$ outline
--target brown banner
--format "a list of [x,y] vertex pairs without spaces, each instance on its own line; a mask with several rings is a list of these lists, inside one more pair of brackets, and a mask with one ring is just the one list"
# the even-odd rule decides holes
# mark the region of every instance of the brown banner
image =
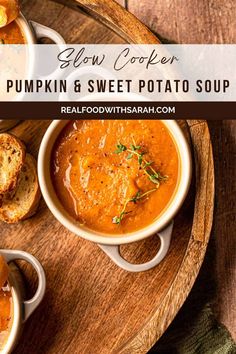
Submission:
[[132,119],[217,119],[221,120],[228,119],[234,119],[236,116],[236,102],[149,102],[0,102],[0,115],[1,119],[69,119],[102,119]]

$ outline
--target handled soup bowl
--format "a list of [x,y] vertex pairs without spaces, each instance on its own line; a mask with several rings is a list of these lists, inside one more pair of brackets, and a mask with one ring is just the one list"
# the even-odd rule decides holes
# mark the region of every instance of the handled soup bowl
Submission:
[[[189,146],[183,133],[176,121],[172,120],[162,120],[169,131],[176,145],[179,155],[179,170],[178,185],[174,194],[169,204],[157,219],[149,225],[143,229],[125,234],[115,235],[110,235],[106,233],[98,232],[91,230],[85,226],[80,224],[69,215],[60,202],[54,189],[50,171],[51,167],[51,163],[50,159],[53,147],[56,140],[59,135],[68,122],[68,120],[54,120],[47,130],[44,136],[40,147],[38,159],[38,169],[39,181],[43,196],[48,207],[60,223],[76,235],[96,243],[118,266],[128,271],[137,272],[150,269],[157,265],[166,255],[168,251],[170,243],[173,226],[173,218],[179,210],[187,194],[189,188],[191,177],[191,155]],[[160,247],[155,257],[147,263],[141,264],[132,264],[121,257],[119,250],[119,245],[126,244],[144,239],[156,233],[160,239],[161,243]]]

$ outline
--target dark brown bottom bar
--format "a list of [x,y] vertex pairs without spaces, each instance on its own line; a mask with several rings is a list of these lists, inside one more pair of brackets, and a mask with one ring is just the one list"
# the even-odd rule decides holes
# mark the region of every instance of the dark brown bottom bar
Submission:
[[236,102],[149,102],[98,102],[0,102],[0,119],[16,119],[20,120],[25,119],[77,119],[81,118],[86,119],[174,119],[217,119],[221,120],[226,119],[234,119],[236,116]]

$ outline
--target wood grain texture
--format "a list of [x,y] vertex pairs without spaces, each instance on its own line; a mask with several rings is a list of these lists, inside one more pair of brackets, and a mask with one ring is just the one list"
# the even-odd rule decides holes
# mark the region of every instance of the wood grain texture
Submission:
[[100,43],[120,43],[124,42],[120,37],[97,21],[95,21],[92,17],[87,15],[83,12],[79,11],[78,5],[74,6],[70,8],[61,4],[52,1],[44,0],[37,0],[33,1],[26,0],[22,0],[21,3],[23,11],[27,18],[39,22],[52,28],[61,33],[63,32],[63,35],[67,43],[89,43],[93,44]]
[[[158,307],[153,315],[146,321],[145,325],[142,329],[133,339],[128,341],[124,347],[119,351],[123,354],[134,353],[146,353],[155,342],[160,338],[175,316],[175,307],[180,308],[187,296],[197,276],[205,254],[211,230],[213,220],[214,196],[214,167],[211,142],[209,132],[207,125],[204,121],[189,121],[190,132],[192,140],[193,152],[194,150],[196,186],[195,204],[191,234],[186,253],[175,280],[171,285],[166,296],[163,301]],[[199,221],[199,214],[203,217],[205,227],[198,229],[197,225]],[[205,200],[198,197],[198,192],[205,196]],[[206,152],[203,148],[203,145],[206,149]],[[206,202],[211,200],[210,204]],[[203,230],[204,228],[204,238],[203,235]],[[205,168],[207,165],[209,168]]]
[[[209,136],[208,126],[202,121],[197,124],[196,125],[194,121],[190,123],[192,129],[195,129],[195,141],[193,145],[195,161],[196,175],[198,179],[197,184],[199,188],[196,189],[195,210],[195,222],[192,229],[193,236],[195,241],[199,241],[204,242],[205,238],[206,230],[209,219],[211,212],[211,210],[209,214],[209,207],[206,201],[206,197],[208,194],[208,190],[207,190],[209,186],[214,189],[214,167],[210,160],[212,155],[212,148]],[[205,211],[200,214],[198,209]],[[208,179],[209,185],[204,182]],[[194,150],[197,145],[197,151]]]
[[[236,205],[235,201],[236,193],[236,180],[235,176],[236,154],[236,122],[227,120],[219,122],[209,122],[211,129],[216,168],[216,205],[212,235],[214,239],[212,246],[216,248],[216,252],[213,269],[208,269],[209,272],[214,272],[214,276],[217,286],[217,292],[214,299],[215,304],[214,309],[219,321],[223,322],[230,331],[236,341],[236,256],[235,245],[236,241],[235,226]],[[204,0],[189,0],[185,7],[182,0],[142,0],[138,1],[134,0],[128,0],[128,4],[127,8],[150,28],[153,32],[157,33],[162,37],[177,43],[209,43],[236,44],[236,2],[233,0],[216,0],[212,1]],[[225,174],[232,176],[226,184],[225,182]]]
[[[53,353],[57,352],[68,353],[93,353],[96,347],[96,353],[108,354],[112,352],[137,353],[145,353],[155,342],[170,323],[189,292],[196,277],[204,256],[209,237],[212,220],[214,188],[213,177],[213,160],[211,152],[209,132],[206,123],[196,122],[189,127],[197,165],[196,172],[202,176],[197,175],[185,204],[176,218],[172,244],[167,258],[157,267],[149,272],[137,274],[130,274],[118,268],[93,244],[76,237],[62,227],[52,216],[42,201],[38,215],[18,225],[3,225],[2,231],[1,247],[22,249],[31,252],[41,260],[46,270],[48,285],[45,300],[26,325],[24,335],[15,353]],[[23,1],[25,12],[33,19],[58,30],[63,34],[67,42],[95,42],[95,35],[98,42],[121,42],[119,37],[82,13],[53,2],[36,0],[33,4],[29,1]],[[13,132],[24,140],[32,153],[36,156],[42,135],[49,123],[41,122],[26,122],[13,129]],[[140,243],[126,246],[122,250],[128,259],[134,262],[142,262],[152,257],[158,245],[153,237]],[[193,207],[197,200],[201,203],[201,188],[209,207],[202,210]],[[192,227],[199,219],[199,212],[203,217],[204,222],[199,236]],[[200,161],[203,148],[201,143],[202,133],[207,141],[203,145],[208,148],[203,161],[209,164],[209,169]],[[36,278],[29,267],[23,266],[26,275],[35,284]],[[134,34],[131,42],[140,42],[140,34]],[[147,42],[150,32],[144,29],[144,38]],[[67,18],[73,18],[75,22],[71,25]],[[195,187],[199,194],[199,198],[195,199]],[[184,123],[185,132],[188,133],[188,126]],[[74,26],[80,23],[80,27]]]
[[[219,320],[226,325],[236,341],[236,248],[236,235],[235,231],[236,215],[236,131],[236,121],[224,120],[226,121],[215,121],[209,123],[213,146],[213,151],[215,158],[216,192],[216,198],[211,248],[214,255],[211,265],[206,271],[211,272],[216,284],[216,292],[213,299],[214,303],[214,310]],[[230,178],[225,177],[230,175]]]
[[112,0],[58,0],[61,4],[67,5],[73,8],[77,8],[80,6],[90,15],[106,25],[123,38],[130,43],[142,43],[159,44],[160,42],[154,34],[142,23],[134,16],[129,12],[125,10],[121,5],[116,2]]
[[[236,193],[236,180],[235,176],[236,154],[236,121],[210,122],[215,160],[216,182],[216,205],[213,229],[213,245],[216,250],[214,265],[214,276],[217,286],[217,292],[214,300],[215,304],[214,309],[216,314],[221,322],[223,322],[230,331],[236,341],[236,256],[235,245],[236,241],[235,226],[236,205],[235,201]],[[162,37],[177,43],[209,43],[236,44],[236,2],[232,0],[216,0],[212,1],[204,0],[190,0],[185,7],[182,0],[142,0],[138,1],[134,0],[128,0],[126,8],[139,18],[142,21],[153,31]],[[225,184],[225,174],[233,177]],[[212,273],[212,267],[207,270]]]
[[[168,326],[185,299],[196,277],[204,255],[211,228],[214,190],[211,182],[207,190],[205,186],[212,179],[213,167],[212,155],[210,154],[208,174],[203,185],[207,192],[209,218],[205,225],[205,238],[201,242],[193,240],[192,225],[199,218],[194,210],[195,191],[194,184],[182,209],[176,218],[173,238],[168,256],[160,265],[151,271],[137,274],[128,273],[115,266],[102,252],[97,246],[73,235],[57,222],[42,200],[38,214],[25,222],[14,225],[1,224],[1,248],[21,249],[32,253],[43,263],[47,277],[47,290],[45,299],[39,308],[26,324],[24,334],[15,353],[54,353],[59,351],[65,353],[92,353],[95,347],[97,353],[108,354],[113,352],[136,353],[145,353],[155,342]],[[12,129],[12,133],[23,139],[29,151],[36,157],[41,139],[49,123],[45,121],[26,121]],[[142,242],[122,246],[122,253],[132,262],[142,262],[151,258],[158,247],[155,236]],[[199,123],[192,125],[189,132],[185,121],[180,121],[181,125],[187,135],[190,133],[195,152],[200,160],[201,145],[197,148],[199,141]],[[32,280],[35,288],[36,278],[31,269],[23,264],[23,268],[27,278]],[[205,123],[205,138],[210,143],[207,127]],[[201,163],[197,173],[203,174],[204,167]],[[40,334],[40,344],[38,339]]]
[[236,39],[236,2],[233,0],[190,0],[186,2],[182,0],[128,0],[128,9],[150,28],[154,32],[159,34],[163,37],[178,43],[217,43],[222,44],[231,43],[235,43]]

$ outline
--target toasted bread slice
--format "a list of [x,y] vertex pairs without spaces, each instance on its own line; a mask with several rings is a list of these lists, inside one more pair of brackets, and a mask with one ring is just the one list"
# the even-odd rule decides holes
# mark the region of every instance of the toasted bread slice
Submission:
[[39,203],[41,195],[37,175],[36,162],[32,155],[27,153],[24,164],[19,175],[17,186],[13,193],[9,196],[10,195],[4,195],[0,201],[0,220],[9,223],[15,223],[25,219],[31,216],[35,213]]
[[19,139],[12,135],[7,133],[2,133],[0,136],[0,195],[5,194],[3,193],[11,192],[16,186],[19,174],[24,163],[25,157],[25,147],[23,143]]
[[3,287],[6,282],[8,278],[9,272],[9,268],[3,257],[3,256],[0,255],[0,290]]

